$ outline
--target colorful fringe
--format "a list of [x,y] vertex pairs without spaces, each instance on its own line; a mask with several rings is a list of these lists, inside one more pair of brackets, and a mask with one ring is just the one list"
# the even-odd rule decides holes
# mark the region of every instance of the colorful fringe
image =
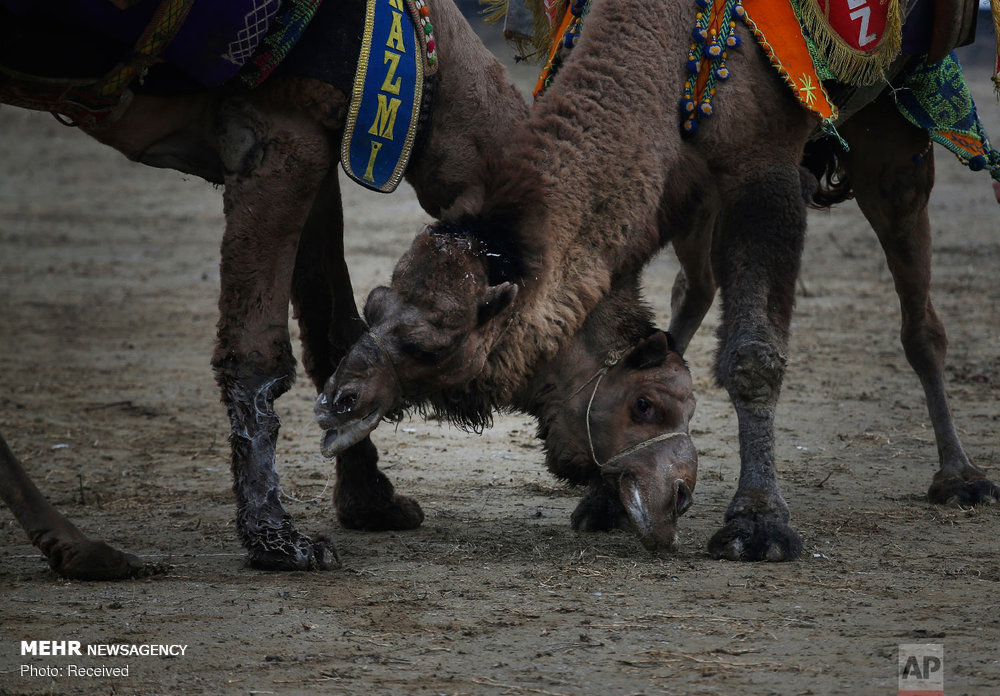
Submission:
[[510,31],[509,26],[505,26],[505,39],[513,45],[521,60],[536,60],[541,63],[542,57],[548,57],[556,36],[555,32],[558,28],[559,20],[564,16],[570,0],[478,0],[484,8],[482,13],[487,24],[496,24],[505,20],[510,12],[518,12],[517,8],[511,9],[510,2],[517,3],[531,13],[531,32],[517,31]]
[[1000,181],[1000,152],[993,149],[978,117],[975,104],[965,82],[964,76],[954,51],[946,58],[937,64],[929,64],[922,60],[904,74],[903,87],[894,91],[896,105],[901,114],[914,125],[928,132],[931,140],[942,145],[952,152],[973,171],[988,170],[994,180]]
[[[902,18],[899,0],[889,0],[885,2],[846,0],[800,0],[796,5],[802,27],[816,45],[831,71],[841,83],[857,86],[871,85],[883,79],[891,64],[899,54],[902,40]],[[860,27],[861,31],[857,39],[850,38]],[[865,48],[869,44],[875,44],[870,48]]]
[[135,45],[132,56],[125,62],[117,66],[99,82],[93,86],[94,93],[101,97],[108,98],[121,95],[131,82],[145,73],[171,42],[183,24],[193,4],[193,0],[164,0],[157,8],[149,24]]

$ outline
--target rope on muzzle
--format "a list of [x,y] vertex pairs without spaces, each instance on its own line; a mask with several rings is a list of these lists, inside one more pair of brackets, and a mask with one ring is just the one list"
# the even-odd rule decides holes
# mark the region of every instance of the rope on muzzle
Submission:
[[592,406],[602,380],[609,370],[619,362],[623,356],[623,351],[612,350],[608,355],[600,369],[568,398],[570,399],[577,395],[591,382],[596,380],[587,406],[585,423],[589,448],[592,460],[599,469],[609,468],[615,463],[634,453],[660,442],[678,437],[689,437],[688,433],[679,431],[660,434],[631,446],[615,454],[602,464],[597,457],[592,436],[591,423],[591,416]]
[[403,397],[403,389],[400,379],[390,355],[385,345],[380,336],[373,331],[369,329],[368,334],[375,342],[380,352],[381,356],[387,367],[392,377],[394,383],[399,395],[399,399]]

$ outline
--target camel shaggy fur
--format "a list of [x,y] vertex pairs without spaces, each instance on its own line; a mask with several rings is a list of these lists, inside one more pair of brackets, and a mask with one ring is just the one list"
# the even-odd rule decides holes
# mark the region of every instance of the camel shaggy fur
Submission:
[[[367,329],[356,309],[343,246],[343,220],[336,167],[348,96],[316,80],[283,75],[253,91],[215,90],[170,97],[135,93],[128,111],[109,124],[83,130],[138,162],[194,174],[224,186],[226,226],[222,241],[218,342],[212,361],[231,422],[231,459],[237,505],[237,529],[253,567],[272,569],[326,568],[335,560],[332,544],[300,534],[284,507],[274,462],[279,423],[273,404],[294,379],[294,362],[287,325],[290,300],[299,324],[305,370],[320,391],[344,353]],[[696,455],[687,437],[649,444],[602,469],[592,459],[588,444],[605,460],[633,445],[665,433],[685,434],[694,404],[687,367],[653,328],[633,277],[617,289],[566,351],[538,370],[517,401],[506,404],[539,415],[551,467],[558,476],[591,486],[572,522],[580,529],[602,529],[630,524],[648,546],[673,544],[675,520],[689,506],[695,483]],[[499,62],[486,50],[450,0],[432,3],[440,66],[435,87],[436,106],[420,137],[424,142],[406,172],[425,211],[438,216],[459,199],[482,197],[476,166],[484,153],[499,151],[528,110]],[[0,494],[55,570],[66,577],[102,579],[125,577],[158,570],[99,541],[91,541],[45,500],[7,445],[0,438]],[[334,504],[342,525],[370,529],[406,529],[420,524],[424,516],[417,502],[398,494],[377,466],[378,450],[365,435],[337,457]],[[631,349],[602,375],[600,391],[575,389],[602,368],[608,353]],[[593,439],[581,440],[580,433],[593,427]],[[480,315],[503,308],[496,301]]]
[[[744,46],[728,54],[730,79],[713,99],[714,113],[691,139],[682,139],[678,101],[683,84],[694,9],[683,1],[595,0],[579,42],[517,136],[507,157],[493,166],[483,198],[459,199],[446,224],[461,226],[469,238],[505,235],[524,272],[508,280],[520,288],[510,308],[488,322],[451,322],[446,292],[426,302],[412,295],[425,265],[434,262],[416,245],[397,267],[392,288],[378,300],[386,307],[373,329],[390,346],[398,388],[366,394],[364,384],[375,384],[388,361],[373,359],[363,340],[345,358],[325,391],[333,426],[358,422],[360,416],[387,411],[439,388],[449,390],[465,384],[499,394],[513,392],[535,364],[556,354],[599,300],[622,278],[636,274],[656,251],[673,238],[689,248],[674,299],[696,310],[675,313],[673,329],[682,348],[712,300],[716,282],[723,302],[715,370],[738,415],[741,470],[738,485],[721,527],[707,544],[712,555],[734,560],[788,560],[800,555],[802,546],[777,482],[774,448],[774,414],[786,365],[790,322],[809,201],[818,187],[815,175],[799,164],[816,123],[795,100],[744,26],[738,27]],[[940,465],[928,492],[932,502],[993,503],[1000,492],[968,458],[958,439],[944,392],[945,333],[929,299],[930,243],[927,203],[933,180],[933,157],[914,158],[927,149],[928,135],[903,121],[885,94],[842,125],[841,133],[852,149],[842,161],[858,201],[882,243],[902,305],[904,351],[924,387],[938,442]],[[412,359],[432,334],[439,350],[436,376]]]

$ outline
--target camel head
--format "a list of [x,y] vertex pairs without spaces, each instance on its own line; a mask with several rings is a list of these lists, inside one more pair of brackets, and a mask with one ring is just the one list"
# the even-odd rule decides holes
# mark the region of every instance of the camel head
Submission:
[[357,341],[341,362],[317,401],[316,416],[325,433],[322,448],[324,455],[332,457],[366,437],[383,418],[394,416],[403,407],[423,403],[427,396],[461,388],[480,374],[495,340],[505,324],[517,292],[517,284],[490,276],[503,275],[503,270],[491,269],[483,258],[495,252],[468,237],[440,233],[439,229],[429,228],[417,236],[394,270],[391,287],[379,287],[371,292],[365,306],[364,315],[371,329]]
[[637,343],[620,359],[595,371],[590,379],[573,389],[563,409],[554,413],[545,433],[550,469],[571,480],[589,480],[593,489],[573,514],[573,526],[584,531],[619,527],[632,529],[647,550],[675,550],[677,520],[690,507],[697,476],[697,453],[687,432],[695,407],[691,376],[684,359],[670,348],[667,335],[659,331]]

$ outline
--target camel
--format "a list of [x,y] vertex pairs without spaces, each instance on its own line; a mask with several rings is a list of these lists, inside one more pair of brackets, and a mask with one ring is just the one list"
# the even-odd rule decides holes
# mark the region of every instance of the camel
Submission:
[[[414,298],[424,267],[433,264],[426,247],[414,245],[394,271],[392,288],[379,294],[378,320],[371,329],[389,349],[375,357],[365,336],[349,352],[324,390],[326,425],[352,434],[327,443],[332,453],[371,431],[382,412],[459,387],[494,392],[511,386],[535,364],[557,353],[595,305],[622,278],[637,273],[648,259],[670,240],[695,240],[674,289],[675,300],[687,298],[687,308],[707,308],[718,285],[722,314],[715,365],[716,380],[727,390],[738,417],[741,470],[737,488],[720,527],[707,544],[711,555],[731,560],[782,561],[800,557],[803,547],[776,479],[774,415],[787,360],[789,331],[809,201],[817,190],[817,175],[799,164],[817,121],[797,103],[745,26],[736,26],[743,47],[728,54],[729,79],[712,100],[713,117],[703,120],[695,137],[683,137],[677,99],[684,83],[695,9],[680,0],[646,3],[635,0],[593,0],[583,33],[503,158],[490,164],[483,200],[458,201],[442,224],[461,227],[468,238],[501,234],[525,271],[515,280],[519,290],[509,309],[483,325],[452,311],[443,292],[430,302]],[[927,495],[932,503],[988,504],[1000,498],[1000,490],[972,463],[962,447],[948,407],[943,374],[947,338],[929,296],[931,240],[927,209],[934,168],[928,135],[899,116],[888,89],[837,127],[851,149],[839,162],[855,197],[881,242],[901,301],[903,351],[923,385],[938,444],[939,465]],[[700,316],[675,311],[671,333],[687,338],[698,325]],[[434,369],[413,359],[430,339],[440,347]],[[381,375],[389,368],[396,376],[390,385]],[[495,288],[483,287],[475,298],[486,297]],[[831,171],[821,156],[816,171]]]
[[[396,337],[369,330],[355,345],[372,361],[386,366],[354,401],[343,396],[335,405],[320,394],[316,406],[317,421],[325,431],[323,453],[335,457],[366,438],[372,424],[366,419],[340,430],[337,416],[346,409],[367,402],[366,394],[395,389],[399,384],[389,355],[398,351],[409,355],[423,374],[408,373],[413,404],[404,404],[394,413],[375,412],[378,419],[392,418],[407,405],[432,410],[439,417],[471,430],[490,424],[492,412],[517,410],[538,418],[538,434],[545,444],[547,468],[560,479],[588,490],[571,516],[572,528],[582,531],[632,530],[648,550],[676,548],[676,520],[691,504],[696,478],[697,454],[687,433],[695,405],[690,374],[669,334],[653,330],[650,310],[642,302],[635,277],[623,278],[593,311],[564,351],[524,372],[519,369],[518,345],[513,347],[492,384],[420,392],[423,380],[436,382],[444,367],[475,370],[475,366],[450,363],[447,326],[464,321],[489,323],[496,313],[504,314],[514,298],[514,285],[500,279],[514,268],[490,266],[490,259],[503,258],[505,267],[513,258],[487,236],[472,240],[447,225],[437,225],[419,234],[401,264],[405,266],[409,257],[420,260],[410,299],[433,306],[448,305],[450,312],[421,336]],[[372,326],[380,325],[383,313],[392,311],[392,290],[383,286],[372,291],[365,305],[365,317]],[[412,501],[390,503],[396,510],[384,516],[389,519],[402,518]],[[481,302],[468,303],[484,286],[493,288]],[[508,367],[513,379],[503,380]],[[459,281],[441,284],[441,278]]]
[[[346,351],[367,329],[356,308],[343,245],[343,221],[337,171],[339,148],[349,97],[343,90],[314,79],[279,72],[256,89],[199,89],[164,95],[137,86],[125,111],[108,122],[80,126],[85,133],[140,163],[191,173],[224,187],[226,227],[222,238],[218,339],[212,362],[231,423],[231,461],[237,507],[237,529],[251,567],[276,570],[325,569],[336,563],[333,543],[301,534],[284,508],[274,463],[279,423],[274,401],[293,383],[295,367],[287,326],[290,301],[300,328],[305,371],[319,392]],[[676,517],[689,507],[695,483],[696,455],[687,437],[654,439],[667,433],[685,435],[694,404],[687,367],[653,328],[634,281],[622,283],[581,337],[536,374],[519,407],[540,414],[550,466],[559,476],[591,486],[572,523],[580,529],[602,529],[631,524],[647,545],[673,544]],[[420,135],[423,142],[405,173],[425,211],[438,217],[458,200],[480,196],[476,165],[485,153],[501,150],[516,122],[527,118],[527,107],[498,60],[488,52],[451,0],[440,0],[432,5],[438,59],[433,112]],[[46,501],[0,436],[0,494],[55,571],[68,578],[113,579],[157,572],[160,568],[85,535]],[[355,529],[408,529],[420,524],[424,515],[415,500],[399,495],[377,465],[378,451],[366,435],[336,457],[334,506],[341,524]],[[330,10],[317,32],[360,14],[364,2],[324,4]],[[600,387],[569,393],[590,375],[601,372]],[[503,307],[495,300],[480,307],[484,320]],[[629,416],[638,402],[646,412],[640,419]],[[619,363],[604,364],[613,351]]]

